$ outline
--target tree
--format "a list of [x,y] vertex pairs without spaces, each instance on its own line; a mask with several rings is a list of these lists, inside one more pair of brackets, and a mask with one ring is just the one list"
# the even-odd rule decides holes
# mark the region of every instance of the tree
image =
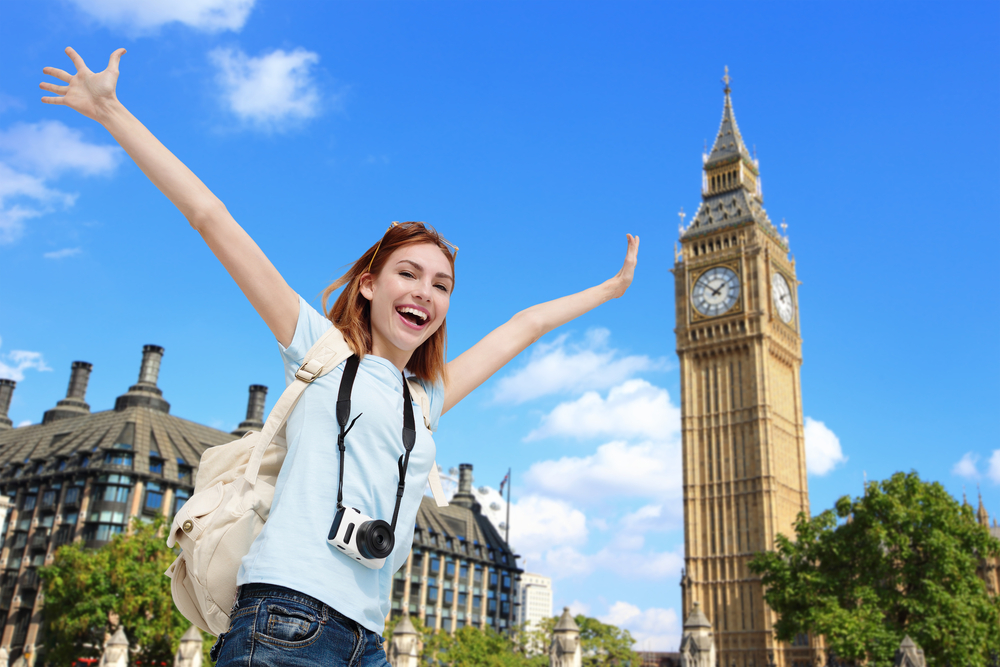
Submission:
[[[583,667],[627,666],[638,667],[642,662],[640,656],[632,650],[634,641],[629,631],[583,615],[576,615],[574,619],[580,630]],[[543,618],[539,623],[537,629],[526,634],[523,643],[527,646],[532,641],[538,642],[545,649],[543,666],[548,664],[548,648],[552,640],[552,634],[560,617]]]
[[888,480],[868,484],[862,498],[841,497],[833,509],[809,519],[801,512],[795,524],[795,542],[778,534],[775,551],[760,553],[750,561],[750,571],[762,576],[767,604],[780,616],[775,628],[778,639],[789,641],[804,631],[824,636],[829,647],[839,658],[867,662],[874,667],[891,666],[895,650],[907,634],[923,648],[929,665],[988,664],[990,647],[1000,646],[1000,598],[991,598],[975,571],[980,557],[1000,555],[1000,543],[975,521],[970,507],[961,505],[938,483],[922,482],[916,472],[895,474]]
[[[181,637],[190,624],[174,606],[170,590],[170,581],[163,573],[177,555],[166,546],[161,528],[167,523],[165,519],[158,517],[151,521],[133,520],[131,535],[118,535],[105,547],[95,550],[84,549],[80,543],[64,545],[57,551],[52,565],[40,569],[39,574],[44,583],[45,662],[54,665],[72,665],[79,657],[99,657],[107,634],[114,632],[116,622],[120,622],[133,647],[133,663],[147,665],[172,664]],[[210,642],[203,642],[207,664]]]

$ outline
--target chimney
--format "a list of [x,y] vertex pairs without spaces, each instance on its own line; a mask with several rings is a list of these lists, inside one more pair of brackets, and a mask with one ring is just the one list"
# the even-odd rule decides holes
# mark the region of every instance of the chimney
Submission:
[[8,413],[13,391],[16,385],[16,381],[8,379],[0,379],[0,431],[12,428],[12,421],[8,418]]
[[71,375],[66,397],[58,402],[56,407],[45,412],[42,423],[47,424],[57,420],[82,416],[90,413],[90,407],[85,401],[85,396],[92,364],[82,361],[73,361],[71,368]]
[[450,501],[450,503],[470,509],[477,514],[481,511],[481,506],[474,496],[472,487],[473,483],[473,466],[470,464],[460,464],[459,469],[459,478],[458,489],[456,493]]
[[264,424],[264,414],[265,400],[267,392],[267,387],[262,385],[251,385],[249,388],[249,396],[246,415],[246,419],[240,423],[237,429],[231,434],[241,437],[251,431],[261,431]]
[[138,383],[151,385],[155,387],[157,383],[158,375],[164,351],[164,348],[156,345],[145,345],[143,349],[143,354]]
[[156,385],[161,362],[164,352],[164,347],[153,345],[144,345],[143,353],[138,382],[129,388],[128,392],[116,398],[115,411],[122,411],[131,407],[145,407],[155,410],[169,413],[169,403],[162,399],[162,392]]

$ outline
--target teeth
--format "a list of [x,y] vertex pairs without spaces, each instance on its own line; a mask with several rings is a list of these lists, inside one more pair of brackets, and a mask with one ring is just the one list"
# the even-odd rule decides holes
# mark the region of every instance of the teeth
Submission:
[[412,314],[416,316],[422,321],[426,321],[427,315],[421,311],[414,308],[407,307],[397,308],[397,312],[402,313],[407,313]]

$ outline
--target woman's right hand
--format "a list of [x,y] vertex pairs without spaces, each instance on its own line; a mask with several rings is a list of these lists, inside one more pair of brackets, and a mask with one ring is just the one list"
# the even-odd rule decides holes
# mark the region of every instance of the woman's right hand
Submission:
[[119,64],[121,56],[127,52],[122,47],[111,54],[107,68],[103,72],[95,73],[88,68],[84,61],[74,49],[68,46],[65,50],[78,72],[74,75],[55,67],[44,67],[43,73],[55,77],[69,85],[60,85],[44,82],[39,84],[41,89],[58,95],[40,98],[44,103],[68,106],[90,119],[100,122],[102,114],[108,106],[117,102],[116,85],[119,74]]

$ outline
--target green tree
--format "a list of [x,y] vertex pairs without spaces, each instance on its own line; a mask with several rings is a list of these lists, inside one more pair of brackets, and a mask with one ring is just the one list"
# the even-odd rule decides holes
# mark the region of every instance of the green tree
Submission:
[[[106,634],[113,632],[112,618],[117,617],[134,648],[132,658],[135,664],[172,664],[181,637],[190,624],[174,606],[170,590],[170,581],[163,573],[177,555],[166,546],[161,529],[167,521],[159,517],[150,522],[134,519],[131,535],[118,535],[105,547],[95,550],[84,549],[80,543],[65,545],[57,551],[53,564],[38,571],[44,585],[45,663],[70,666],[79,657],[99,657]],[[210,642],[204,642],[206,661]]]
[[895,474],[888,480],[868,484],[862,498],[841,497],[834,508],[811,519],[800,513],[795,525],[795,541],[778,534],[775,551],[760,553],[751,560],[750,571],[762,576],[767,604],[780,616],[774,628],[779,639],[789,641],[803,631],[824,636],[830,649],[840,658],[867,662],[873,667],[891,666],[895,651],[906,634],[922,647],[930,666],[988,664],[990,647],[1000,647],[1000,598],[991,598],[975,571],[980,557],[1000,555],[1000,543],[975,521],[970,507],[961,505],[938,483],[922,482],[916,472]]
[[[641,658],[632,648],[634,641],[629,631],[583,615],[576,615],[574,619],[580,630],[581,648],[584,667],[626,666],[637,667],[641,664]],[[527,633],[524,643],[534,640],[540,643],[543,648],[545,660],[540,667],[548,663],[547,651],[551,642],[553,631],[559,620],[558,615],[540,621],[536,630]]]

